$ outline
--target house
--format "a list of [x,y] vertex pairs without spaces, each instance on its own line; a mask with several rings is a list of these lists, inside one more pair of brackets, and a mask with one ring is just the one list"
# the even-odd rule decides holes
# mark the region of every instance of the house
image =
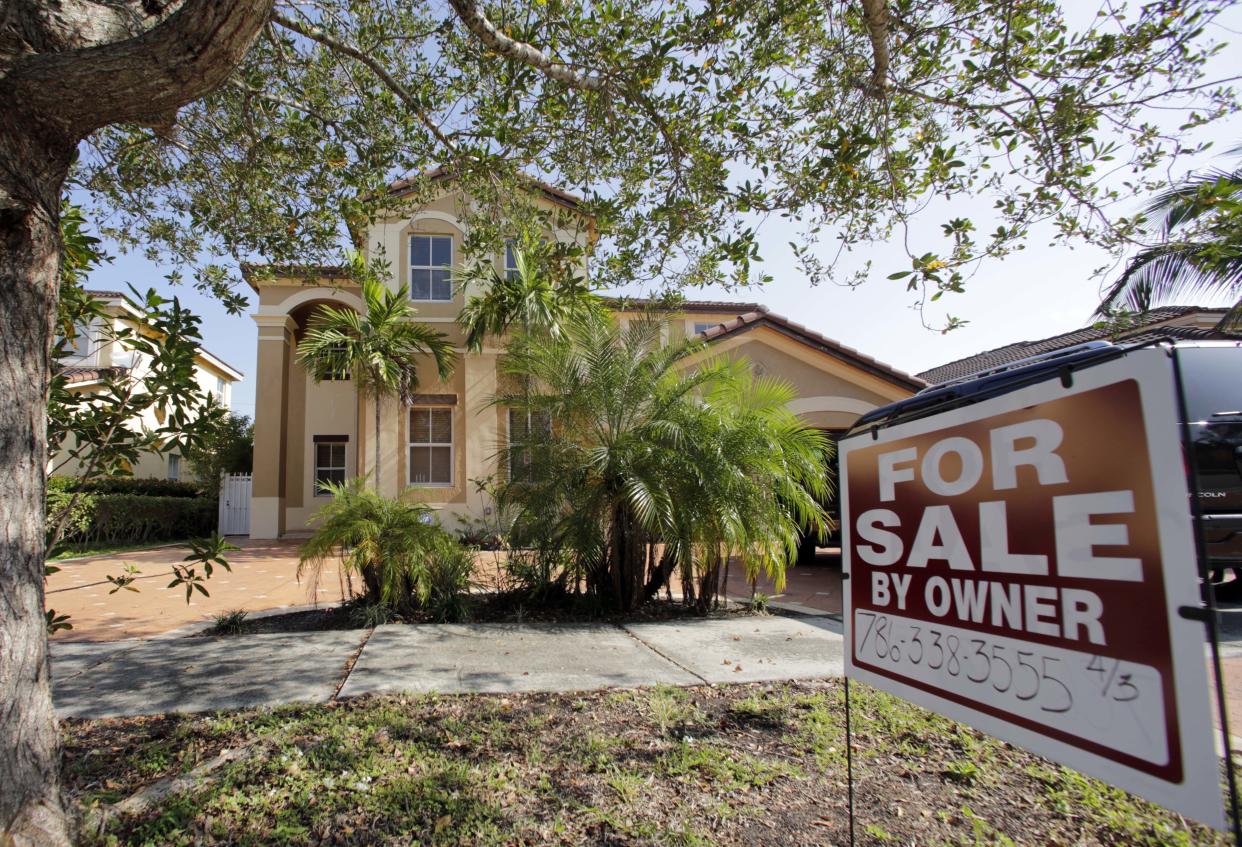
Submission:
[[[122,292],[91,290],[86,292],[102,303],[103,318],[77,328],[77,334],[71,343],[72,355],[63,361],[68,391],[80,394],[97,393],[102,390],[105,380],[118,374],[140,377],[147,365],[145,354],[129,348],[123,340],[116,337],[116,331],[125,329],[149,335],[154,331],[144,323],[142,311]],[[243,373],[201,347],[195,359],[195,378],[202,391],[213,396],[218,404],[229,407],[233,385],[243,378]],[[147,452],[131,470],[135,477],[185,479],[190,475],[180,456],[174,453],[159,455]],[[71,476],[81,472],[80,461],[54,454],[49,462],[54,474]],[[153,430],[162,425],[153,409],[147,409],[138,423],[142,428]]]
[[[464,210],[472,201],[438,171],[424,176],[438,186],[437,194],[416,193],[406,179],[390,185],[391,206],[354,239],[368,259],[382,255],[392,266],[392,285],[409,284],[420,320],[444,332],[459,350],[458,366],[449,381],[437,382],[430,362],[419,371],[427,376],[411,408],[398,409],[392,400],[381,406],[381,493],[428,503],[440,511],[447,527],[457,518],[485,516],[492,506],[471,482],[497,475],[496,456],[513,424],[508,411],[488,404],[497,390],[499,345],[493,342],[479,353],[466,353],[456,317],[474,290],[455,290],[448,273],[463,262]],[[317,484],[373,474],[373,401],[359,395],[349,378],[315,382],[297,361],[296,346],[321,303],[363,309],[362,300],[342,269],[330,267],[248,266],[243,271],[257,295],[258,354],[251,536],[266,539],[304,530],[327,499]],[[792,408],[810,424],[833,433],[846,429],[864,411],[906,397],[925,386],[923,382],[751,302],[689,301],[680,305],[677,320],[668,327],[668,341],[700,333],[710,345],[698,358],[720,354],[745,357],[756,371],[784,378],[798,389]],[[531,181],[532,201],[556,223],[548,237],[586,241],[592,237],[591,223],[574,196],[551,186]],[[622,322],[635,318],[651,304],[640,300],[615,300],[610,303]],[[508,268],[505,254],[492,257],[498,271]]]
[[933,385],[940,384],[1006,365],[1023,359],[1093,341],[1101,340],[1134,343],[1162,338],[1195,340],[1238,339],[1242,334],[1220,328],[1228,309],[1185,306],[1157,308],[1138,314],[1122,325],[1097,324],[1036,341],[1021,341],[941,365],[918,374],[919,378]]

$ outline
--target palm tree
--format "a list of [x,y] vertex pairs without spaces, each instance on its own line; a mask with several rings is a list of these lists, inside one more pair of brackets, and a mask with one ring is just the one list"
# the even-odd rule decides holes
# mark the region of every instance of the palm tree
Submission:
[[458,321],[466,334],[466,347],[473,352],[481,351],[485,337],[500,337],[516,326],[526,333],[543,332],[557,338],[567,323],[590,310],[600,308],[600,300],[575,277],[558,286],[551,275],[539,272],[535,258],[527,251],[513,244],[515,272],[499,272],[489,263],[478,267],[462,279],[462,285],[479,280],[485,285],[485,293],[471,297],[459,315]]
[[350,259],[355,278],[360,282],[366,313],[327,305],[321,306],[312,318],[306,335],[298,346],[298,358],[317,382],[344,373],[351,374],[359,391],[372,397],[375,403],[375,487],[380,488],[380,457],[381,399],[395,396],[404,405],[410,405],[419,384],[417,357],[426,353],[433,357],[439,378],[446,379],[452,374],[456,354],[445,335],[413,320],[416,311],[410,304],[408,286],[402,285],[395,291],[388,288],[377,274],[357,255]]
[[[1189,301],[1206,294],[1225,294],[1235,303],[1226,320],[1233,324],[1242,319],[1242,234],[1242,167],[1229,171],[1214,170],[1193,176],[1157,196],[1145,210],[1153,219],[1162,242],[1139,252],[1106,294],[1097,315],[1106,317],[1119,309],[1141,312],[1159,305]],[[1240,146],[1230,151],[1233,155],[1242,153]]]
[[[795,554],[800,525],[822,525],[827,519],[817,500],[825,495],[824,436],[803,424],[786,408],[793,389],[776,381],[752,379],[745,363],[717,359],[692,370],[685,359],[704,348],[698,341],[661,347],[662,321],[634,320],[624,332],[609,313],[593,312],[567,323],[561,336],[525,337],[510,345],[501,368],[531,385],[530,390],[494,397],[495,404],[543,414],[556,422],[555,432],[530,435],[531,442],[510,445],[531,459],[531,475],[501,487],[501,500],[516,510],[515,534],[533,546],[569,551],[588,588],[626,610],[653,596],[677,567],[683,572],[683,585],[695,587],[702,610],[716,600],[722,565],[739,556],[747,569],[767,570],[778,582]],[[658,565],[655,554],[658,543],[666,546]]]

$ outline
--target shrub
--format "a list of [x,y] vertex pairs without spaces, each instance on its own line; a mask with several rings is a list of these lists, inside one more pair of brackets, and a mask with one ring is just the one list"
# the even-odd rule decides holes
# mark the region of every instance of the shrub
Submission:
[[207,634],[214,635],[241,635],[250,628],[247,620],[248,612],[244,610],[234,610],[215,615],[212,626],[206,630]]
[[51,484],[57,477],[49,481],[47,493],[47,508],[46,513],[52,520],[56,520],[69,509],[65,524],[65,529],[62,535],[63,540],[83,539],[88,536],[94,512],[95,496],[88,494],[80,494],[74,502],[73,495],[65,486]]
[[87,480],[70,477],[51,477],[48,481],[48,492],[59,491],[98,494],[124,494],[141,496],[194,498],[201,495],[196,484],[174,480],[153,478],[109,477]]
[[339,485],[324,486],[334,499],[321,510],[315,532],[301,547],[298,577],[308,572],[316,584],[323,565],[330,556],[340,556],[342,570],[352,585],[355,577],[362,583],[365,603],[385,606],[395,614],[418,613],[434,607],[434,614],[445,619],[463,616],[474,555],[464,548],[434,521],[434,514],[428,506],[386,498],[366,488],[364,480],[358,479]]
[[456,622],[469,619],[470,609],[470,596],[469,592],[474,563],[474,551],[463,547],[446,535],[431,544],[427,559],[428,575],[428,591],[423,605],[426,612],[437,622]]
[[[74,508],[70,528],[64,535],[64,541],[118,545],[190,538],[210,534],[215,526],[217,515],[216,504],[210,500],[175,496],[141,496],[130,494],[82,494]],[[55,496],[67,500],[70,495],[59,491]],[[52,499],[49,495],[49,512],[53,508]]]

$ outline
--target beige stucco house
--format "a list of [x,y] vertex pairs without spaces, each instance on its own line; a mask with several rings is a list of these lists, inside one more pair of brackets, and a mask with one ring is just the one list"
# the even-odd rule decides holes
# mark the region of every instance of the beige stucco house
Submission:
[[[449,272],[463,263],[464,213],[470,200],[439,175],[441,190],[431,199],[410,200],[407,181],[393,183],[389,211],[354,237],[367,258],[382,256],[391,264],[393,288],[408,283],[420,320],[444,332],[459,349],[458,365],[450,380],[437,383],[430,360],[420,372],[431,375],[411,408],[399,408],[390,400],[382,406],[380,492],[426,502],[439,510],[446,526],[453,527],[457,516],[483,516],[491,506],[471,482],[498,474],[496,454],[509,433],[508,412],[487,402],[497,391],[498,344],[467,354],[456,316],[474,291],[454,289]],[[373,402],[360,396],[349,379],[315,382],[297,362],[296,347],[319,303],[363,309],[358,292],[338,267],[246,267],[244,273],[259,297],[254,319],[258,329],[254,471],[251,510],[251,537],[268,539],[304,530],[327,499],[317,487],[317,480],[341,480],[374,473]],[[812,425],[834,432],[846,429],[861,413],[907,396],[925,386],[923,382],[750,302],[684,302],[668,331],[669,339],[700,334],[711,343],[706,353],[745,357],[757,371],[788,379],[799,392],[792,408]],[[555,227],[548,237],[590,241],[592,223],[579,212],[577,199],[551,186],[531,181],[532,200],[555,220],[580,219],[581,226]],[[615,300],[620,321],[635,318],[647,303]],[[493,257],[498,270],[505,268],[506,256]]]
[[[140,379],[150,363],[146,355],[127,346],[124,340],[118,340],[117,331],[126,329],[157,338],[156,332],[144,322],[141,310],[122,292],[90,290],[89,294],[101,302],[104,316],[79,327],[71,345],[72,355],[63,362],[69,392],[92,395],[101,391],[106,377],[118,375]],[[195,360],[195,378],[202,392],[213,396],[216,403],[227,408],[231,404],[232,386],[243,378],[242,373],[208,350],[200,348]],[[145,452],[131,469],[134,477],[147,478],[189,479],[191,474],[179,454]],[[55,475],[74,476],[81,473],[81,461],[62,455],[52,455],[49,468]],[[154,409],[147,409],[133,424],[138,428],[154,430],[163,425]]]

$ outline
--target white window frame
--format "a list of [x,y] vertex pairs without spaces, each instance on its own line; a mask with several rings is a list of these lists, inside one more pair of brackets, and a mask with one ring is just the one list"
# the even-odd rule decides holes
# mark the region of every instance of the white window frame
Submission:
[[[505,245],[503,261],[504,271],[505,278],[509,280],[514,279],[518,276],[520,272],[516,262],[516,258],[517,242],[512,239],[506,241]],[[510,263],[511,258],[514,261]]]
[[699,335],[704,333],[713,327],[717,325],[717,324],[709,322],[693,322],[694,335]]
[[[349,381],[352,375],[350,368],[346,368],[340,371],[330,371],[319,381],[331,381],[335,382],[344,381]],[[332,345],[334,351],[344,351],[346,344],[342,342],[337,344]]]
[[[407,427],[407,482],[409,486],[421,488],[452,488],[455,484],[456,440],[454,407],[450,405],[438,404],[421,404],[408,407],[407,412],[407,424],[411,423],[412,414],[417,411],[431,412],[437,410],[443,410],[449,412],[449,442],[414,442],[412,425]],[[418,481],[414,479],[413,447],[449,447],[449,480],[444,482],[426,481]],[[433,428],[429,417],[428,428],[428,438],[432,436]],[[432,464],[429,460],[429,473]]]
[[[92,320],[82,325],[74,325],[74,336],[69,339],[70,358],[75,363],[82,365],[96,365],[99,357],[98,328],[96,321]],[[79,337],[83,337],[85,352],[79,354],[76,342]]]
[[[454,264],[455,253],[454,238],[450,235],[431,233],[411,233],[408,238],[407,246],[408,254],[409,288],[409,295],[412,301],[417,302],[440,303],[451,303],[454,298],[453,284],[451,275]],[[424,270],[428,271],[445,270],[449,271],[449,296],[445,298],[435,298],[435,282],[429,280],[428,298],[417,297],[415,293],[414,274],[415,270]],[[434,239],[446,239],[449,243],[449,263],[445,265],[431,264],[417,266],[414,262],[414,241],[418,238],[426,238],[433,242],[429,244],[428,255],[429,262],[434,262]]]
[[[313,469],[312,482],[312,497],[331,497],[332,495],[320,487],[320,470],[342,471],[342,484],[349,479],[348,462],[348,440],[344,439],[332,440],[312,441],[313,448],[312,465]],[[341,465],[319,465],[319,450],[320,446],[341,447]]]

